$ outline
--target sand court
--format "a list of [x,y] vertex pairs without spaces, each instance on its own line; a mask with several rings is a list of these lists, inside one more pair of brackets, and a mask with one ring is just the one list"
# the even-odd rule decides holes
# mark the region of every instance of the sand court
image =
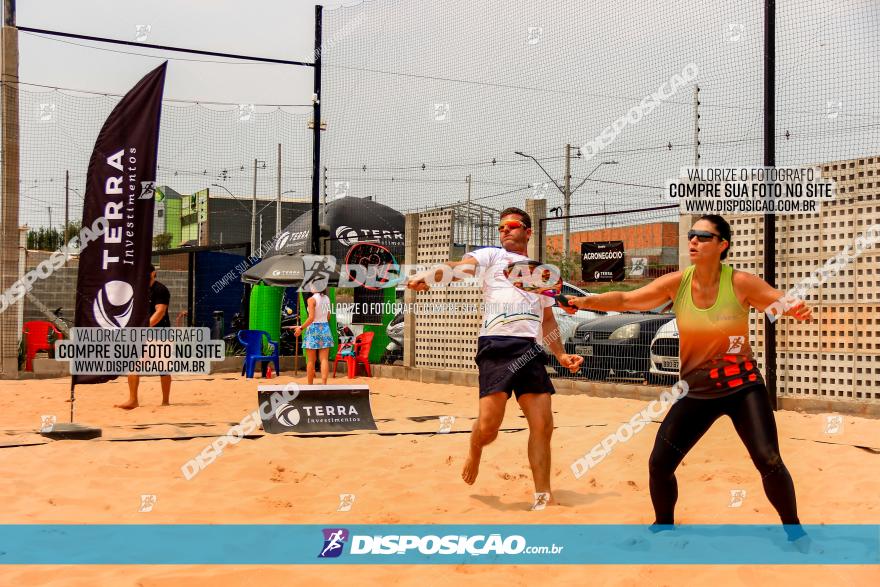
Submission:
[[[124,381],[77,388],[77,421],[102,428],[105,436],[91,441],[48,441],[37,433],[41,415],[55,415],[60,423],[68,420],[69,379],[0,383],[2,463],[7,474],[0,476],[0,495],[5,496],[0,523],[17,524],[429,524],[648,524],[652,522],[647,463],[658,424],[651,423],[627,442],[616,445],[600,464],[577,480],[570,465],[645,406],[643,401],[557,394],[553,399],[554,421],[552,483],[558,504],[540,512],[528,512],[534,491],[526,454],[527,426],[517,404],[510,400],[498,439],[485,450],[479,476],[473,487],[463,484],[460,474],[477,408],[475,388],[378,378],[353,381],[370,386],[372,409],[379,430],[336,434],[266,435],[259,429],[225,450],[189,481],[180,467],[257,408],[257,384],[284,384],[295,379],[247,380],[222,374],[176,378],[169,406],[162,408],[158,377],[141,380],[141,407],[127,412],[111,407],[128,392]],[[796,484],[800,519],[806,524],[880,524],[880,422],[846,415],[841,434],[825,434],[825,416],[782,411],[776,413],[782,454]],[[639,582],[730,585],[772,581],[781,585],[809,582],[864,584],[880,579],[878,567],[691,567],[538,567],[407,566],[402,585],[432,577],[431,584],[458,584],[467,577],[493,584],[525,584],[550,572],[560,580],[581,581],[586,571],[594,584],[625,585]],[[728,419],[721,419],[680,466],[677,522],[687,524],[775,524],[779,519],[762,491],[760,478]],[[188,576],[217,585],[239,585],[258,577],[270,580],[293,576],[322,585],[349,576],[366,585],[386,582],[399,571],[374,565],[337,567],[333,569],[202,565],[181,568],[136,566],[2,567],[3,583],[22,585],[115,584],[164,585]],[[338,511],[342,494],[355,495],[350,511]],[[438,434],[442,416],[455,416],[449,433]],[[140,511],[144,494],[156,496],[151,512]],[[743,491],[741,504],[731,508],[731,491]]]

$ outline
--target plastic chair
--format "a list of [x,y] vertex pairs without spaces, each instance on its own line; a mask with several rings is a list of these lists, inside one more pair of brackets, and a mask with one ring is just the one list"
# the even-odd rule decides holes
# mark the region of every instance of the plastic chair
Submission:
[[[279,349],[279,343],[272,341],[269,333],[261,330],[242,330],[238,332],[238,340],[245,348],[245,357],[242,372],[248,378],[253,378],[255,365],[257,361],[271,361],[275,368],[275,375],[280,374]],[[269,345],[273,348],[271,355],[263,355],[263,340],[264,336],[268,341]]]
[[357,365],[362,364],[368,377],[371,377],[369,358],[370,350],[375,333],[373,332],[365,332],[356,337],[354,345],[354,356],[345,356],[341,355],[341,350],[346,343],[341,344],[337,351],[333,366],[333,377],[336,378],[337,369],[337,365],[340,360],[344,360],[347,366],[347,375],[349,379],[354,379],[356,375]]
[[33,360],[37,352],[46,351],[50,351],[50,346],[48,338],[49,332],[54,331],[57,340],[63,339],[63,334],[53,323],[46,321],[30,321],[24,323],[22,331],[26,341],[25,354],[26,359],[25,366],[25,371],[33,371]]

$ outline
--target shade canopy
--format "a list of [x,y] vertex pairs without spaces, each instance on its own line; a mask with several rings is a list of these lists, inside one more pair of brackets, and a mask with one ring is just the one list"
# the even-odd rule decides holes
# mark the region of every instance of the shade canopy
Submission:
[[330,258],[314,255],[292,254],[277,254],[266,258],[243,273],[241,279],[244,283],[255,284],[262,284],[272,286],[301,288],[304,282],[316,281],[321,284],[323,279],[328,280],[319,288],[339,286],[339,271],[335,263]]
[[[394,209],[374,201],[362,198],[344,197],[330,203],[326,206],[324,223],[330,227],[330,254],[336,258],[338,263],[343,262],[350,247],[360,242],[375,242],[388,248],[401,263],[404,250],[405,216]],[[281,255],[310,253],[311,233],[311,211],[303,214],[282,230],[275,242],[275,246],[264,255],[266,259]]]

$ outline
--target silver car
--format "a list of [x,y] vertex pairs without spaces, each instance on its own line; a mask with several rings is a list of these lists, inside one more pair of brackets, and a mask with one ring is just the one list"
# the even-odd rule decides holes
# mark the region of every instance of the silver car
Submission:
[[667,383],[676,381],[679,377],[680,362],[679,355],[679,332],[677,326],[677,321],[673,319],[659,329],[651,342],[650,349],[650,366],[647,380],[651,383]]

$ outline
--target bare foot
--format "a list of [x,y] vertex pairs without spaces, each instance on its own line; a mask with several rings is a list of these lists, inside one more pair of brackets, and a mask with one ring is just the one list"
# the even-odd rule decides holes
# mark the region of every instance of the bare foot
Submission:
[[169,406],[171,405],[169,401],[163,401],[161,404],[161,406]]
[[130,410],[139,407],[139,405],[137,401],[133,401],[129,401],[121,404],[117,404],[113,407],[122,408],[120,409]]
[[472,446],[462,472],[462,478],[467,484],[472,485],[475,481],[478,475],[481,456],[481,450],[475,450]]
[[530,510],[533,511],[540,511],[544,509],[549,505],[556,505],[556,501],[552,497],[550,492],[537,492],[533,495],[535,500]]

